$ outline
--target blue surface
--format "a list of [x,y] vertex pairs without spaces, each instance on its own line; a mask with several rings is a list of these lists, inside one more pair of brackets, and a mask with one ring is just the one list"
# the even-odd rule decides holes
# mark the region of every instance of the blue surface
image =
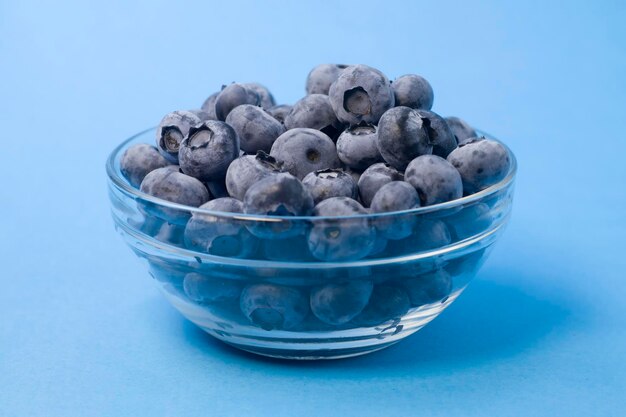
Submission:
[[[0,1],[0,120],[2,128],[1,200],[0,381],[0,416],[8,416],[351,415],[508,416],[626,416],[626,302],[626,260],[623,237],[626,227],[626,136],[626,9],[623,2],[510,2],[401,4],[388,2],[292,3],[177,4],[163,1],[47,4]],[[425,329],[394,347],[366,357],[327,363],[287,363],[260,359],[226,347],[190,325],[161,298],[145,271],[114,231],[108,208],[104,163],[107,154],[119,141],[155,123],[169,110],[199,106],[212,91],[233,80],[259,80],[271,88],[280,102],[294,102],[302,93],[307,70],[319,62],[363,62],[383,69],[391,78],[414,71],[429,79],[435,90],[435,111],[461,116],[506,141],[515,150],[520,166],[513,220],[481,273],[460,299]]]

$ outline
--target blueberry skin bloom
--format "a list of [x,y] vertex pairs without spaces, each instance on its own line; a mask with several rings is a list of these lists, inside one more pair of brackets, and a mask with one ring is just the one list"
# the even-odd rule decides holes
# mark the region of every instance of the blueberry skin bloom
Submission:
[[312,94],[304,97],[294,104],[291,111],[286,117],[284,123],[286,129],[303,128],[310,128],[322,131],[330,137],[336,139],[342,130],[343,126],[336,116],[330,103],[329,96],[321,94]]
[[199,117],[190,111],[174,111],[166,115],[161,121],[156,130],[156,144],[159,151],[167,160],[173,164],[178,164],[178,154],[181,143],[188,133],[190,128],[202,122]]
[[267,177],[257,182],[250,187],[245,194],[243,202],[244,206],[244,212],[248,214],[255,214],[285,216],[307,216],[311,214],[314,205],[313,200],[309,192],[298,179],[288,173],[279,173]]
[[419,75],[410,74],[396,78],[392,84],[395,96],[395,106],[404,106],[416,109],[430,110],[432,107],[434,99],[434,95],[433,90],[428,81]]
[[426,206],[445,202],[461,198],[463,194],[463,185],[460,174],[454,166],[446,160],[436,155],[423,155],[414,159],[408,166],[405,172],[405,180],[413,186],[416,190],[422,205]]
[[495,141],[476,138],[465,142],[448,156],[448,160],[458,171],[462,179],[464,194],[473,194],[495,184],[504,178],[507,174],[510,168],[511,162],[507,149],[501,144]]
[[186,174],[197,178],[203,181],[213,181],[224,178],[227,169],[231,162],[239,156],[239,139],[234,129],[224,122],[209,120],[189,130],[189,134],[180,145],[179,158],[181,170]]
[[363,122],[377,124],[383,113],[394,106],[395,102],[394,92],[388,79],[383,73],[376,69],[363,65],[353,65],[343,70],[337,79],[331,86],[329,90],[330,101],[337,118],[343,123],[354,125]]
[[[376,234],[375,230],[369,223],[368,219],[356,217],[348,219],[316,219],[309,233],[308,242],[309,249],[314,257],[323,261],[339,261],[356,260],[368,256],[375,244]],[[340,216],[356,216],[369,213],[356,200],[346,197],[333,197],[322,201],[316,205],[313,212],[315,216],[331,217]]]
[[[253,184],[247,191],[244,197],[244,212],[248,214],[254,214],[284,216],[307,216],[311,214],[314,206],[313,199],[308,191],[297,178],[287,173],[271,175]],[[275,221],[254,221],[247,227],[252,234],[263,239],[285,239],[302,234],[304,226],[303,222],[293,222],[283,219]]]
[[312,172],[306,175],[302,181],[303,185],[308,189],[312,196],[315,204],[317,204],[321,201],[333,197],[347,197],[356,199],[358,191],[356,184],[350,175],[339,169],[328,169],[319,171]]
[[457,141],[455,136],[444,118],[433,112],[419,109],[415,111],[422,119],[432,145],[432,154],[445,158],[457,147]]
[[185,275],[183,283],[183,289],[187,297],[192,301],[199,304],[210,304],[226,302],[231,302],[239,299],[241,292],[241,284],[233,279],[216,278],[192,272]]
[[[416,190],[409,184],[403,181],[393,181],[383,185],[373,197],[370,208],[373,213],[380,213],[407,210],[420,207],[420,201]],[[399,217],[382,217],[374,220],[374,224],[377,230],[387,239],[399,240],[407,237],[411,234],[416,221],[416,216],[408,215],[403,215]]]
[[159,152],[156,147],[145,144],[137,144],[128,148],[121,157],[120,164],[120,169],[122,173],[132,186],[138,188],[147,174],[156,169],[171,165]]
[[[184,174],[168,166],[168,167],[159,168],[147,174],[140,186],[140,190],[145,193],[171,202],[194,207],[199,207],[210,199],[209,193],[205,186],[197,179]],[[179,210],[155,206],[145,203],[144,208],[146,211],[174,224],[184,224],[189,216],[188,214]]]
[[401,281],[401,285],[408,295],[412,307],[418,307],[423,305],[441,301],[447,297],[452,291],[452,277],[445,271],[441,269],[440,270],[410,278],[406,278]]
[[264,109],[268,109],[276,105],[275,99],[267,87],[259,83],[253,82],[249,83],[242,83],[243,87],[256,92],[259,97],[259,105]]
[[344,69],[347,68],[347,65],[337,64],[320,64],[312,69],[307,76],[306,85],[306,90],[307,94],[323,94],[328,95],[331,84],[336,81],[339,76]]
[[279,161],[283,163],[283,168],[298,178],[301,179],[309,173],[314,171],[332,168],[340,168],[341,164],[338,157],[335,145],[331,139],[325,134],[317,130],[308,128],[296,128],[287,131],[277,138],[272,147],[270,154]]
[[346,283],[329,284],[312,288],[310,295],[310,306],[311,310],[318,319],[325,323],[336,326],[350,322],[355,317],[361,313],[368,303],[373,289],[373,285],[371,281],[363,280],[354,280]]
[[363,310],[353,321],[356,324],[363,326],[375,326],[393,319],[398,319],[408,312],[411,305],[409,297],[405,290],[396,286],[382,284],[374,286],[369,302]]
[[202,103],[201,110],[205,112],[208,116],[208,120],[218,120],[217,117],[215,110],[215,104],[217,97],[219,94],[219,92],[216,92],[212,94]]
[[226,173],[226,177],[225,181],[228,194],[236,199],[243,200],[246,192],[253,184],[270,175],[280,173],[281,171],[281,165],[271,156],[260,150],[256,156],[252,155],[245,155],[236,159],[230,164]]
[[243,314],[248,318],[250,322],[263,329],[268,331],[273,329],[286,330],[293,329],[301,323],[309,312],[308,300],[304,292],[296,288],[270,284],[255,284],[245,287],[241,294],[240,301],[240,308]]
[[401,171],[405,169],[409,162],[418,156],[432,153],[433,146],[424,121],[415,110],[408,107],[400,106],[388,110],[381,118],[378,127],[378,148],[384,160],[390,165]]
[[358,125],[350,127],[341,133],[337,141],[337,153],[340,160],[349,168],[359,171],[363,171],[375,163],[382,161],[382,157],[378,149],[377,142],[377,130],[375,125]]
[[466,140],[466,139],[473,138],[478,136],[476,132],[468,123],[457,117],[452,116],[444,118],[448,125],[455,136],[458,144],[459,144]]
[[278,121],[260,107],[251,105],[241,105],[236,107],[230,112],[226,118],[226,123],[235,130],[240,141],[240,146],[243,151],[249,154],[254,154],[258,151],[270,152],[272,145],[278,136],[285,132],[285,127]]
[[284,124],[284,122],[287,116],[291,111],[293,106],[289,105],[276,105],[266,110],[268,114],[269,114],[273,117],[279,122]]
[[378,213],[398,211],[413,209],[420,206],[420,203],[418,195],[415,189],[409,184],[403,181],[393,181],[382,186],[374,196],[370,206],[372,212]]
[[399,181],[403,180],[403,175],[396,169],[384,163],[378,163],[371,166],[363,172],[359,178],[358,183],[359,192],[361,200],[366,207],[369,207],[374,196],[382,186],[393,181]]
[[[185,228],[184,237],[185,246],[189,249],[218,256],[241,258],[248,257],[256,251],[257,241],[242,223],[227,217],[222,217],[201,213],[193,213]],[[240,201],[229,197],[225,197],[209,201],[200,207],[207,210],[234,213],[243,213],[243,206]]]
[[261,104],[261,99],[256,91],[250,88],[246,88],[243,84],[234,83],[224,87],[217,97],[215,103],[215,112],[218,120],[225,121],[229,113],[236,107],[243,104],[249,104],[257,106]]

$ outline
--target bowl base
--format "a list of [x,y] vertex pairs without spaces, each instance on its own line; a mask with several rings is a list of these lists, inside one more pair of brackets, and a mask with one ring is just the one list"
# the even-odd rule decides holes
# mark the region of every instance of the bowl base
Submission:
[[212,336],[238,349],[268,357],[295,360],[306,360],[337,359],[358,356],[377,351],[390,346],[419,330],[437,316],[459,296],[464,288],[460,288],[443,301],[435,304],[425,305],[410,312],[400,319],[387,322],[377,326],[328,331],[291,332],[280,330],[268,331],[240,323],[235,325],[223,316],[219,317],[214,314],[205,306],[196,305],[170,293],[164,292],[170,302],[188,319]]

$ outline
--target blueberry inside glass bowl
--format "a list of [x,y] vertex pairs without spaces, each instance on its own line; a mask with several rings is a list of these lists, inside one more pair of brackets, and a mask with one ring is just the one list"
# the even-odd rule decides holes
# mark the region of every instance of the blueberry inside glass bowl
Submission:
[[[136,255],[145,261],[149,272],[169,302],[188,319],[213,336],[237,348],[267,356],[292,359],[325,359],[355,356],[375,351],[391,345],[412,334],[431,321],[456,299],[475,275],[507,223],[511,212],[516,165],[515,157],[507,147],[512,164],[505,178],[485,190],[453,201],[399,212],[338,217],[297,217],[263,216],[211,211],[172,203],[141,192],[126,180],[120,170],[120,159],[126,148],[139,143],[151,143],[155,132],[151,128],[128,139],[113,151],[107,161],[108,187],[115,227]],[[198,234],[203,237],[199,241],[192,238]]]

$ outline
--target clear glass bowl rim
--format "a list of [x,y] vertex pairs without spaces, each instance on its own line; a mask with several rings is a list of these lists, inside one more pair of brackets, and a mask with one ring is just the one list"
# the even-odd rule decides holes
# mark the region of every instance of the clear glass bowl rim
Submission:
[[175,203],[146,194],[133,187],[121,176],[121,172],[115,168],[115,163],[121,156],[122,150],[131,142],[156,128],[152,127],[139,132],[124,141],[114,148],[107,159],[106,170],[110,181],[116,188],[135,199],[139,199],[161,207],[180,210],[196,214],[209,215],[222,218],[229,218],[240,221],[273,222],[301,220],[302,221],[316,221],[332,219],[346,219],[353,219],[357,220],[399,216],[417,215],[461,207],[480,200],[498,192],[514,182],[517,171],[517,161],[515,155],[508,146],[493,136],[481,130],[476,129],[478,135],[497,141],[504,146],[510,156],[511,165],[508,173],[501,181],[479,192],[451,201],[407,210],[381,213],[372,213],[347,216],[274,216],[214,211]]

